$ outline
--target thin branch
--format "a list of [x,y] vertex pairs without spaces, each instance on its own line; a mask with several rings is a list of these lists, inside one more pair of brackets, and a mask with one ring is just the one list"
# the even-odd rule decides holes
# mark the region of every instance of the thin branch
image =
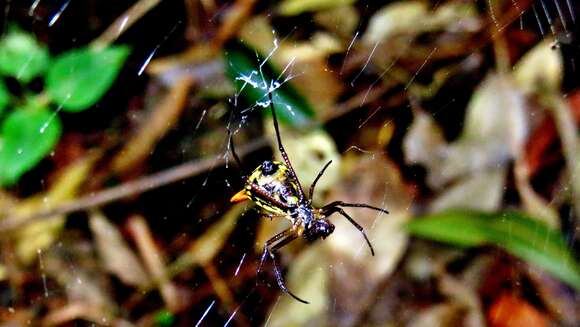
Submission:
[[[59,216],[103,206],[104,205],[125,198],[146,192],[199,174],[211,169],[225,164],[226,159],[222,154],[218,154],[211,158],[191,161],[178,166],[113,187],[101,191],[97,193],[89,194],[77,199],[66,202],[54,208],[38,212],[34,214],[24,217],[20,217],[12,215],[0,221],[0,234],[5,233],[38,220],[45,219],[52,219]],[[248,143],[240,148],[239,153],[243,156],[268,145],[268,140],[264,137]]]
[[105,47],[114,42],[122,34],[127,30],[138,20],[151,10],[153,8],[160,3],[161,0],[140,0],[128,9],[113,22],[97,39],[93,40],[92,45],[94,47]]
[[[188,162],[178,166],[116,186],[72,200],[66,202],[56,207],[35,213],[25,217],[20,217],[13,215],[9,216],[4,219],[0,216],[0,234],[9,232],[38,220],[45,219],[52,219],[56,217],[99,207],[118,200],[143,193],[178,181],[187,178],[192,177],[225,163],[225,159],[223,155],[219,154],[209,158]],[[240,148],[239,154],[243,156],[269,144],[267,137],[263,137],[248,143]],[[321,122],[325,123],[342,115],[357,107],[352,105],[352,98],[339,114],[322,117]],[[377,94],[382,94],[382,90],[377,90]],[[372,99],[378,95],[373,94],[370,98]],[[356,101],[361,101],[355,95]],[[304,128],[312,127],[309,125]]]

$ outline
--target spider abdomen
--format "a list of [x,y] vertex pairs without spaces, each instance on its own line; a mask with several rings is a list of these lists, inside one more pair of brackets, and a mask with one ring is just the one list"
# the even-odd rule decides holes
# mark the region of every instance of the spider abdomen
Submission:
[[258,205],[265,212],[277,215],[286,215],[297,207],[299,200],[299,192],[297,184],[293,182],[290,176],[288,167],[283,163],[275,161],[265,161],[253,171],[247,180],[242,195],[237,195],[231,200],[235,202],[248,198]]

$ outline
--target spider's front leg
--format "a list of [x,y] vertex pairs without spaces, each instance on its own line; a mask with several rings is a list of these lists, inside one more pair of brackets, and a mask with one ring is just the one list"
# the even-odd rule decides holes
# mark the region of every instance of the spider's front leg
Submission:
[[341,201],[335,201],[326,205],[321,209],[329,211],[339,206],[348,207],[362,208],[366,208],[378,211],[386,214],[390,213],[385,209],[373,206],[363,203],[348,203]]
[[[338,202],[343,203],[340,205],[344,205],[344,203],[340,201],[336,201],[322,208],[322,212],[327,217],[335,213],[338,213],[347,219],[353,226],[359,230],[363,236],[370,250],[372,256],[376,255],[375,254],[374,249],[363,227],[359,224],[349,215],[341,208],[333,204]],[[362,207],[367,207],[366,205]]]

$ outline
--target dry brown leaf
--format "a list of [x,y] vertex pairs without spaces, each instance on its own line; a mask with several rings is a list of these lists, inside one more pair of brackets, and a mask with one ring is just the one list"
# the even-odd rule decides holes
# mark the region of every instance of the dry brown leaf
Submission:
[[187,254],[192,257],[193,262],[202,265],[208,264],[220,251],[232,232],[240,215],[246,206],[243,204],[236,204],[227,213],[222,216],[218,222],[210,226],[208,230],[198,237],[190,247]]
[[224,43],[235,35],[251,13],[254,6],[257,1],[255,0],[243,0],[239,1],[235,1],[233,5],[229,7],[227,11],[223,15],[223,21],[217,33],[211,42],[214,49],[221,49]]
[[485,79],[474,93],[468,105],[465,122],[465,127],[459,139],[443,149],[441,165],[428,172],[428,184],[435,188],[439,188],[456,178],[473,174],[493,167],[498,168],[506,164],[511,160],[520,156],[527,137],[529,126],[525,98],[522,92],[512,81],[508,75],[492,74]]
[[449,247],[445,247],[435,246],[431,243],[425,242],[416,242],[411,244],[409,250],[406,255],[403,268],[406,276],[412,280],[424,282],[435,278],[444,273],[447,265],[452,261],[463,255],[462,250]]
[[506,145],[510,155],[515,156],[519,155],[524,144],[529,129],[526,111],[527,106],[522,91],[513,81],[510,76],[499,74],[491,74],[481,83],[474,93],[468,105],[463,131],[460,140],[476,140],[490,138],[494,141],[502,140]]
[[348,169],[342,182],[332,190],[328,200],[341,200],[352,203],[366,203],[387,209],[391,213],[387,215],[373,210],[361,208],[345,208],[350,216],[365,228],[377,255],[372,257],[361,233],[344,218],[337,214],[331,218],[336,227],[335,232],[324,243],[332,254],[331,268],[332,276],[331,293],[336,304],[334,310],[343,313],[339,320],[357,321],[360,315],[374,298],[379,283],[392,273],[406,249],[408,237],[401,227],[410,217],[411,196],[403,183],[401,176],[395,165],[379,156],[367,155],[359,156],[351,155],[343,158]]
[[428,21],[428,31],[441,30],[455,33],[460,32],[476,32],[482,27],[477,6],[472,2],[450,1],[446,1],[439,6],[427,17]]
[[443,326],[465,326],[461,323],[463,311],[461,307],[456,304],[450,303],[442,303],[433,305],[418,312],[417,315],[405,326],[412,327],[420,327]]
[[426,167],[427,171],[434,170],[438,170],[442,162],[442,149],[447,145],[442,130],[436,123],[433,117],[420,110],[414,110],[414,119],[403,141],[403,149],[406,162],[410,164],[420,164]]
[[352,38],[359,23],[360,19],[358,11],[352,6],[347,5],[345,6],[338,6],[327,10],[321,11],[315,14],[314,19],[316,23],[324,27],[331,32],[345,39],[345,41],[350,43]]
[[393,35],[403,32],[408,33],[416,32],[424,23],[424,18],[429,13],[429,9],[427,3],[420,1],[401,1],[391,3],[382,8],[371,17],[368,27],[363,36],[363,41],[366,46],[372,47],[379,43],[384,42]]
[[531,265],[527,265],[526,272],[530,279],[536,292],[535,294],[539,297],[545,309],[554,317],[565,326],[576,326],[580,324],[580,309],[577,293],[570,292],[568,288],[560,281],[544,271]]
[[[58,177],[48,191],[42,195],[37,195],[22,201],[14,207],[14,216],[19,217],[26,217],[31,215],[38,211],[49,209],[57,205],[73,198],[82,184],[88,176],[97,157],[98,156],[93,154],[78,160],[62,170]],[[19,229],[16,233],[16,253],[18,257],[23,263],[28,264],[37,257],[37,252],[50,246],[58,236],[64,224],[65,218],[63,215],[55,219],[50,218],[29,224]]]
[[559,228],[560,224],[559,215],[555,209],[551,207],[549,203],[537,194],[530,185],[528,170],[525,162],[522,157],[521,159],[516,161],[514,171],[516,187],[520,196],[525,211],[529,213],[533,217],[535,217],[541,220],[549,226],[555,228]]
[[63,240],[46,251],[39,251],[37,256],[41,273],[45,274],[48,280],[55,280],[61,289],[53,289],[50,284],[45,284],[44,290],[46,298],[60,291],[66,293],[66,302],[77,309],[84,308],[81,310],[75,310],[57,309],[49,314],[47,318],[58,320],[74,319],[77,317],[101,323],[111,320],[117,308],[116,304],[111,297],[111,291],[108,279],[100,268],[91,243],[79,238],[74,238],[73,234],[66,234],[67,237],[63,236]]
[[119,278],[125,284],[137,287],[144,287],[149,283],[149,279],[141,263],[125,241],[122,235],[114,224],[110,223],[107,218],[100,212],[94,212],[90,214],[89,225],[93,234],[98,252],[105,268],[107,270]]
[[343,90],[343,85],[339,81],[330,68],[326,66],[326,61],[321,59],[306,61],[296,61],[293,70],[297,75],[291,80],[292,84],[301,94],[305,96],[311,106],[317,110],[315,112],[323,114],[331,110],[336,103],[338,98]]
[[[574,195],[573,198],[573,202],[577,216],[578,217],[580,217],[579,212],[580,214],[580,165],[576,164],[570,172],[572,176],[572,182]],[[580,151],[578,151],[573,161],[577,163],[580,162]]]
[[262,16],[258,16],[247,22],[239,32],[239,37],[247,44],[256,49],[265,57],[271,53],[270,59],[276,68],[281,71],[286,70],[286,76],[292,76],[290,84],[298,90],[318,112],[326,110],[336,103],[338,97],[342,91],[342,86],[332,71],[326,65],[327,56],[340,50],[345,46],[337,39],[328,33],[318,33],[307,42],[297,42],[281,41],[277,49],[273,50],[279,41],[275,41],[276,35],[272,34],[272,28],[268,20]]
[[[153,75],[157,76],[168,73],[173,70],[183,69],[183,67],[188,67],[192,65],[203,64],[213,61],[220,53],[208,43],[197,43],[186,51],[178,54],[156,59],[153,59],[146,69],[147,73]],[[185,70],[181,72],[175,72],[175,76],[181,77],[187,73]],[[171,79],[172,82],[176,82],[178,79]],[[192,79],[196,80],[198,79],[194,78]]]
[[534,94],[539,95],[547,93],[560,93],[560,91],[563,75],[563,62],[562,57],[559,51],[553,47],[553,40],[545,39],[524,55],[514,67],[513,74],[515,81],[522,90],[528,94]]
[[108,325],[109,317],[103,316],[102,308],[93,305],[89,303],[77,302],[73,302],[51,311],[42,319],[41,326],[60,326],[80,319],[92,322],[93,324]]
[[324,259],[328,256],[322,247],[322,244],[318,243],[309,247],[293,260],[286,278],[287,285],[292,292],[298,296],[310,302],[309,304],[301,303],[281,292],[279,300],[274,305],[268,319],[268,326],[283,326],[326,325],[325,320],[325,312],[329,306],[328,281],[328,261]]
[[[416,317],[411,320],[409,326],[451,326],[484,327],[486,324],[479,295],[477,291],[481,284],[481,277],[484,271],[488,269],[491,261],[490,257],[484,256],[477,257],[459,276],[449,274],[446,268],[451,262],[464,257],[459,250],[448,248],[434,248],[426,243],[414,247],[411,254],[412,263],[406,260],[407,265],[406,270],[423,281],[436,280],[439,293],[445,297],[444,303],[433,305],[418,312]],[[426,273],[420,272],[410,272],[417,269],[417,261],[422,261],[421,265],[428,266]],[[418,268],[423,270],[426,268]]]
[[427,182],[431,187],[438,189],[448,185],[450,181],[457,180],[455,186],[439,196],[431,206],[431,210],[438,210],[451,207],[460,207],[493,210],[497,209],[502,197],[507,165],[511,159],[520,158],[529,128],[525,98],[521,89],[507,75],[493,74],[485,79],[474,93],[467,109],[464,131],[457,141],[447,145],[432,118],[424,114],[416,114],[411,130],[406,136],[404,142],[405,157],[407,162],[424,164],[428,173]]
[[150,154],[159,140],[170,130],[177,121],[181,113],[187,106],[187,97],[192,86],[192,80],[187,77],[183,77],[180,81],[174,84],[171,89],[153,110],[145,123],[141,125],[137,133],[131,137],[120,152],[116,156],[113,160],[112,168],[116,173],[121,174],[125,173],[132,169],[135,165],[144,161]]
[[0,217],[8,216],[8,214],[7,214],[12,207],[17,203],[17,199],[10,194],[1,189],[0,190]]
[[567,184],[565,189],[571,189],[571,199],[577,218],[580,219],[580,176],[577,174],[580,170],[578,163],[580,156],[580,138],[577,131],[577,126],[574,119],[570,105],[558,94],[546,95],[546,98],[552,113],[561,140],[563,153],[566,163]]
[[167,269],[167,276],[174,276],[185,270],[189,269],[193,266],[203,266],[207,269],[212,269],[211,262],[214,258],[222,249],[225,243],[228,239],[236,224],[240,216],[246,207],[244,203],[240,203],[233,206],[215,223],[211,226],[191,244],[188,250],[177,258]]
[[470,327],[483,327],[486,325],[482,307],[477,290],[474,286],[469,284],[462,280],[457,279],[447,274],[445,274],[439,277],[439,288],[442,294],[446,295],[450,300],[453,303],[461,307],[464,311],[463,326]]
[[2,281],[6,279],[7,277],[7,271],[5,266],[0,264],[0,281]]
[[454,2],[448,2],[444,3],[432,11],[427,2],[419,1],[398,1],[389,4],[382,8],[373,15],[369,21],[369,25],[363,37],[364,44],[368,47],[373,47],[379,43],[388,43],[390,38],[399,34],[405,34],[411,36],[417,35],[421,33],[447,30],[455,32],[460,31],[471,32],[475,31],[480,27],[473,20],[477,19],[477,9],[472,3]]
[[296,43],[291,46],[284,44],[281,47],[278,56],[284,62],[289,62],[293,60],[317,63],[320,65],[324,65],[324,61],[328,55],[341,52],[343,49],[342,43],[331,34],[324,32],[316,32],[310,39],[308,42],[304,42]]
[[154,241],[153,236],[145,219],[142,216],[134,215],[129,218],[128,225],[129,229],[147,269],[152,278],[158,283],[160,292],[165,304],[170,311],[174,312],[178,310],[182,304],[179,300],[177,288],[171,280],[166,271],[164,260],[164,255]]
[[279,5],[278,11],[282,15],[291,16],[300,14],[304,12],[316,11],[341,6],[350,5],[357,1],[355,0],[283,0]]
[[249,45],[260,53],[268,55],[274,46],[275,34],[272,33],[273,30],[267,17],[261,15],[257,15],[246,22],[244,24],[238,32],[238,36],[244,43]]
[[477,210],[492,211],[499,210],[504,192],[504,188],[506,181],[507,167],[501,167],[499,168],[493,168],[481,171],[479,173],[464,177],[450,187],[448,187],[435,198],[430,204],[429,211],[436,212],[452,208],[473,209]]
[[391,213],[387,215],[373,210],[361,208],[346,208],[346,211],[365,228],[377,252],[382,254],[371,259],[365,242],[360,233],[347,221],[339,215],[333,216],[333,221],[337,226],[335,232],[328,242],[331,249],[341,256],[346,255],[360,263],[369,262],[368,266],[378,278],[383,277],[391,271],[406,243],[405,233],[400,229],[400,225],[410,218],[409,211],[413,199],[404,185],[400,174],[395,165],[379,156],[364,155],[360,157],[356,156],[347,156],[349,170],[341,183],[332,190],[329,196],[329,200],[341,200],[351,203],[366,203],[387,209]]
[[[521,58],[515,66],[513,72],[514,80],[518,85],[526,94],[538,96],[545,98],[555,97],[559,97],[560,89],[563,76],[563,64],[561,54],[552,47],[553,40],[546,39],[538,44]],[[551,207],[549,203],[538,195],[530,185],[528,169],[524,158],[518,158],[514,170],[516,181],[516,185],[525,210],[533,216],[544,221],[547,225],[555,228],[559,228],[560,222],[559,215],[555,209]],[[572,124],[566,123],[565,125],[569,126]],[[571,118],[569,116],[564,119]],[[571,139],[575,139],[572,135]]]

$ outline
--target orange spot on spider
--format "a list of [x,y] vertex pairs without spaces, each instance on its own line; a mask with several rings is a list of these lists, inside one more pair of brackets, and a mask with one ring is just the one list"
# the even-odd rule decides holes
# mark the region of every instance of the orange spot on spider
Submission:
[[241,202],[246,200],[250,198],[247,195],[245,190],[241,190],[233,196],[231,197],[230,201],[235,203],[237,202]]

